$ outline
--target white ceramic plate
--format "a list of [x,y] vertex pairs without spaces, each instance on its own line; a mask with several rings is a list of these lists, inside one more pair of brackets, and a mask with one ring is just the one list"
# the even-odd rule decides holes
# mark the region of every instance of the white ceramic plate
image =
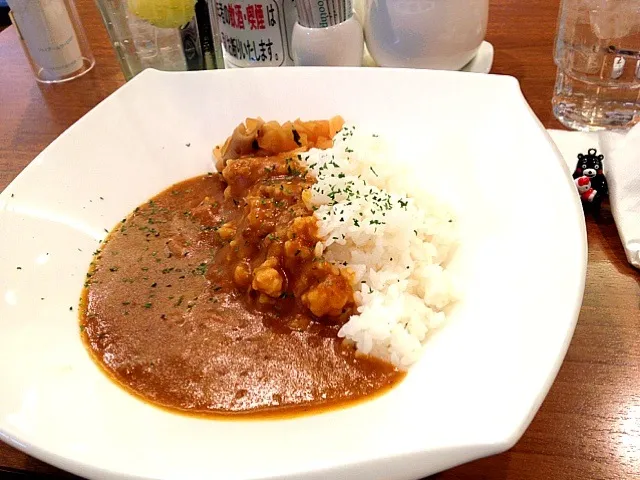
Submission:
[[[569,344],[582,299],[586,260],[585,226],[569,171],[521,95],[517,81],[510,77],[452,72],[381,69],[282,68],[189,73],[144,72],[94,109],[42,152],[0,196],[0,438],[31,455],[80,475],[96,478],[345,479],[413,480],[460,463],[509,449],[523,433],[550,387]],[[462,242],[452,267],[461,280],[463,295],[448,324],[430,340],[423,357],[398,387],[378,399],[350,408],[295,419],[226,422],[187,417],[162,411],[129,395],[105,377],[92,362],[80,341],[76,308],[91,254],[110,228],[132,209],[174,182],[212,169],[211,150],[245,117],[259,115],[266,119],[325,118],[339,113],[348,121],[398,141],[415,160],[427,188],[448,197],[459,212]]]

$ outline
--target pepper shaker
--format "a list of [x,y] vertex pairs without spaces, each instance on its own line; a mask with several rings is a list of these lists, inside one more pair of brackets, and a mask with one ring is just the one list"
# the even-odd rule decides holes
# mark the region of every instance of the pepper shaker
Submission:
[[354,14],[352,0],[297,0],[296,5],[298,16],[298,20],[294,26],[292,38],[292,47],[295,65],[302,66],[361,66],[363,57],[364,41],[362,26]]

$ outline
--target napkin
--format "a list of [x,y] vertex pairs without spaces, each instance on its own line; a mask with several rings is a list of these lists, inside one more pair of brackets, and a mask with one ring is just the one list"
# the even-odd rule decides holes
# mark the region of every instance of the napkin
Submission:
[[609,189],[609,198],[611,209],[628,261],[636,268],[640,268],[640,123],[626,133],[606,132],[585,133],[556,130],[548,130],[550,135],[561,153],[571,172],[575,170],[578,153],[586,153],[589,148],[596,148],[599,154],[604,154],[604,164],[603,168]]

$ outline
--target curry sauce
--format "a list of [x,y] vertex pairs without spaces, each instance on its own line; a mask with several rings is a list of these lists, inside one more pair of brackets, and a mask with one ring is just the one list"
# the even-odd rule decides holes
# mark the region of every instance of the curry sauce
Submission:
[[94,360],[117,382],[139,397],[158,405],[190,413],[250,417],[278,414],[297,414],[354,402],[387,389],[400,381],[404,374],[385,362],[356,354],[355,349],[337,337],[338,330],[355,308],[348,272],[326,262],[314,255],[317,232],[301,197],[310,180],[295,157],[283,155],[232,162],[219,174],[209,174],[176,184],[139,207],[110,233],[88,272],[82,304],[81,330],[83,339]]

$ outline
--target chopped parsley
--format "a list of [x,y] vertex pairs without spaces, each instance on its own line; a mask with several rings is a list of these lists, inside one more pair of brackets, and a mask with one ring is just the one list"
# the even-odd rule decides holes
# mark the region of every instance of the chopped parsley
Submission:
[[207,264],[203,262],[204,263],[200,263],[194,270],[193,273],[197,275],[204,275],[206,272],[207,268]]

